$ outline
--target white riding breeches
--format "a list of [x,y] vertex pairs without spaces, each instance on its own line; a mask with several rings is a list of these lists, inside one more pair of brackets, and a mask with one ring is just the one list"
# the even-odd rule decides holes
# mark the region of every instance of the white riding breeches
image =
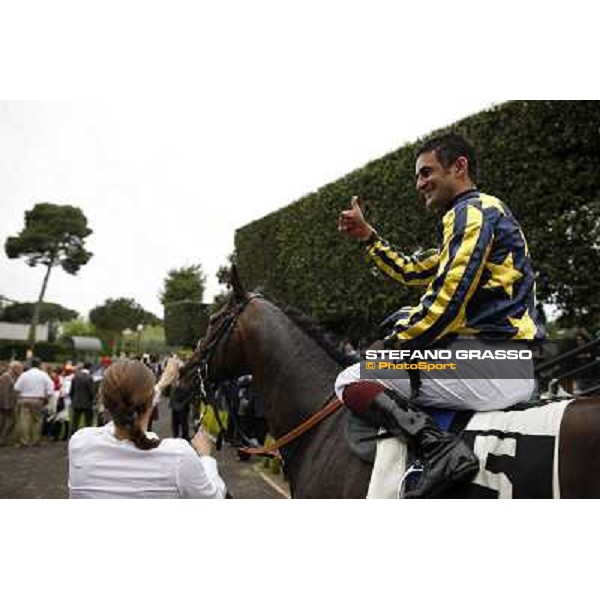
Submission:
[[[421,384],[417,398],[413,400],[414,404],[426,407],[481,411],[501,410],[522,402],[526,402],[531,399],[534,389],[533,367],[531,377],[518,379],[497,379],[491,378],[463,379],[439,379],[425,371],[420,371]],[[368,379],[377,382],[384,387],[395,391],[408,400],[411,393],[410,379],[406,371],[398,371],[399,377],[392,379]],[[335,393],[342,401],[344,388],[348,385],[360,381],[360,362],[347,368],[338,375],[335,384]]]

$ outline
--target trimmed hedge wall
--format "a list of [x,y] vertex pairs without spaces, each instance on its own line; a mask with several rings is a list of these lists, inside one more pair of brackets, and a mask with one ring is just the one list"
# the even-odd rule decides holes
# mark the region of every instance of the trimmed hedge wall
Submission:
[[198,302],[190,301],[171,302],[165,306],[164,323],[166,343],[171,346],[182,346],[190,348],[194,348],[199,340],[204,334],[208,326],[208,314],[207,305]]
[[[70,351],[68,347],[62,344],[54,342],[44,342],[40,341],[35,344],[33,348],[34,355],[44,361],[50,362],[61,361],[70,357]],[[21,341],[0,340],[0,360],[8,361],[12,359],[19,360],[25,360],[27,350],[30,346],[27,342]]]
[[[506,201],[523,227],[538,277],[538,299],[554,302],[572,318],[591,326],[600,314],[600,283],[596,275],[600,265],[600,101],[514,101],[486,110],[444,129],[462,132],[475,144],[479,159],[479,188]],[[405,289],[377,275],[376,279],[359,243],[344,238],[335,230],[339,211],[349,206],[351,195],[359,194],[367,203],[367,218],[383,236],[407,253],[435,245],[435,217],[425,211],[414,190],[414,152],[418,141],[374,161],[286,207],[236,231],[235,248],[242,280],[250,288],[262,287],[267,294],[299,307],[333,330],[356,338],[373,333],[374,327],[386,314],[418,299],[418,290]]]

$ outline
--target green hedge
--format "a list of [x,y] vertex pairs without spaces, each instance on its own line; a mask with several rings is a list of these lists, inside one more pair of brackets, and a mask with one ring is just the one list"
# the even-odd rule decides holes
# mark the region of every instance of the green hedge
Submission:
[[[600,102],[516,101],[498,106],[465,119],[448,128],[465,134],[477,148],[480,162],[479,188],[506,201],[524,229],[538,276],[538,298],[556,304],[580,322],[592,325],[600,312],[600,283],[596,275],[600,260],[600,170],[597,165],[600,154]],[[385,237],[407,252],[435,245],[434,217],[425,211],[414,190],[414,152],[418,141],[378,159],[284,208],[236,231],[235,249],[242,278],[249,288],[262,287],[266,292],[311,314],[331,329],[357,338],[372,332],[374,324],[400,306],[416,301],[418,292],[397,286],[379,276],[373,277],[373,268],[366,262],[360,245],[339,235],[335,227],[339,211],[347,207],[352,195],[360,194],[367,202],[368,218]]]
[[208,314],[207,305],[192,301],[182,301],[171,303],[165,306],[164,324],[166,343],[170,346],[181,346],[190,348],[194,348],[199,340],[204,334],[208,326]]
[[[71,352],[68,347],[63,344],[51,342],[37,342],[34,346],[34,355],[44,361],[51,362],[62,361],[69,357]],[[29,347],[28,342],[0,340],[0,360],[25,360],[26,352]]]
[[0,340],[0,360],[25,360],[26,352],[29,345],[25,342],[11,341],[5,340]]

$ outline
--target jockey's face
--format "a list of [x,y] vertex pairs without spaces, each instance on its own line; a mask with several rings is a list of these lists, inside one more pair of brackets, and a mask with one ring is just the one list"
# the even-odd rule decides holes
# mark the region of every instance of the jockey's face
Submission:
[[435,150],[418,155],[415,168],[416,176],[416,188],[423,198],[427,209],[436,208],[443,208],[449,204],[455,196],[465,189],[466,159],[460,156],[455,163],[446,168],[437,160]]

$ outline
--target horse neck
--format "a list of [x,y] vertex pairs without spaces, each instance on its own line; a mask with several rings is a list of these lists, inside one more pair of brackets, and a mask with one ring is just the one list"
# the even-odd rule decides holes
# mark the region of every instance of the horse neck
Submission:
[[263,400],[271,434],[280,436],[299,424],[303,420],[321,408],[332,392],[336,375],[339,369],[336,363],[309,335],[304,332],[276,307],[264,300],[255,300],[247,310],[247,327],[243,328],[243,342],[247,364],[253,376],[253,385]]

